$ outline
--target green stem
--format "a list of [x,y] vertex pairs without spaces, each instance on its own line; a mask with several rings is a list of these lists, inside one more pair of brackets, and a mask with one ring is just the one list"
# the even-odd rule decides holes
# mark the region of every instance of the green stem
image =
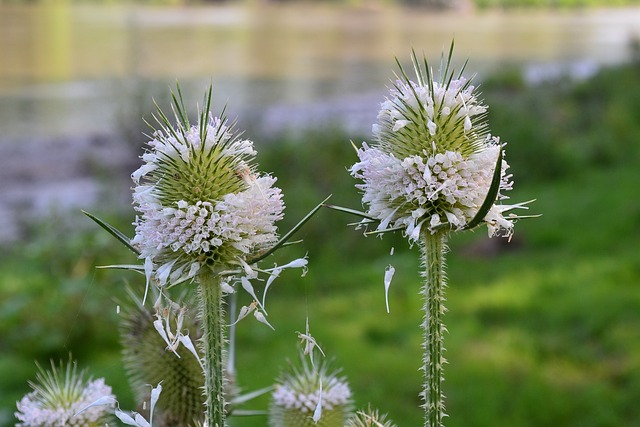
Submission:
[[221,281],[220,277],[212,273],[204,273],[200,275],[201,313],[203,333],[202,341],[204,353],[205,379],[205,391],[208,426],[215,427],[226,427],[225,420],[224,380],[223,357],[225,340],[224,336],[225,320],[223,305],[222,290],[220,286]]
[[442,385],[444,378],[444,370],[443,366],[446,361],[443,354],[444,350],[443,342],[445,329],[442,318],[446,310],[444,306],[445,297],[444,293],[446,286],[446,276],[444,271],[445,261],[444,251],[445,247],[446,233],[437,233],[432,235],[427,231],[421,234],[421,246],[422,254],[424,286],[422,290],[424,295],[424,318],[422,326],[424,331],[424,354],[423,367],[425,375],[425,381],[423,394],[425,413],[425,427],[442,427],[445,414],[444,396],[442,389]]

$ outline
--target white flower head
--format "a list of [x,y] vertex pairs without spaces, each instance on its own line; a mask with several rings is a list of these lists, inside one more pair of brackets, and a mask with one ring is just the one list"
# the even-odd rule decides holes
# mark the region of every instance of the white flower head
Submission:
[[72,426],[95,427],[104,426],[107,421],[112,410],[109,406],[91,406],[95,401],[106,398],[115,401],[111,388],[105,384],[104,379],[84,381],[85,371],[78,372],[76,365],[70,362],[65,368],[62,364],[56,366],[52,361],[50,372],[39,367],[39,371],[36,377],[36,382],[30,383],[33,391],[24,396],[17,404],[17,411],[15,415],[18,421],[17,427],[67,427]]
[[192,278],[205,266],[224,266],[252,256],[277,241],[277,228],[274,223],[282,218],[284,207],[281,190],[274,186],[276,179],[268,175],[259,175],[252,163],[256,154],[251,141],[244,139],[224,117],[213,117],[209,111],[211,89],[205,99],[206,108],[201,112],[197,125],[190,125],[181,98],[176,98],[175,107],[177,125],[173,126],[160,110],[160,128],[154,132],[146,153],[142,157],[143,165],[131,175],[134,182],[133,197],[135,208],[139,213],[135,223],[136,231],[132,244],[140,250],[140,258],[154,263],[153,274],[160,285],[173,284]]
[[[497,188],[493,202],[507,198],[502,193],[512,188],[511,175],[507,174],[508,164],[503,158],[503,146],[498,138],[489,135],[486,117],[487,107],[479,100],[472,82],[460,76],[456,79],[446,66],[439,80],[435,80],[428,66],[422,67],[414,54],[413,60],[417,81],[412,81],[403,71],[391,90],[390,95],[382,104],[374,130],[375,143],[371,147],[365,143],[358,152],[359,161],[350,168],[351,175],[364,182],[356,186],[363,191],[363,203],[368,206],[367,215],[380,221],[378,231],[402,228],[410,241],[417,241],[421,232],[428,230],[432,233],[442,229],[455,230],[468,228],[481,210],[492,187]],[[501,215],[506,211],[523,205],[498,205],[492,204],[482,220],[488,225],[490,237],[500,233],[510,236],[513,231],[513,218]],[[498,181],[493,175],[498,164]]]

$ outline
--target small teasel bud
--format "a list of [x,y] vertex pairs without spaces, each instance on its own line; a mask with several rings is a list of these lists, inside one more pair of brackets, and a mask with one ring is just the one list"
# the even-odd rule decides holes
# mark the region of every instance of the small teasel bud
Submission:
[[115,401],[111,388],[107,386],[102,378],[95,380],[89,379],[85,381],[85,371],[78,371],[75,363],[70,360],[65,366],[61,361],[58,367],[51,361],[51,370],[46,370],[38,365],[38,371],[35,382],[29,383],[33,391],[24,396],[17,404],[17,410],[15,416],[19,422],[15,427],[47,427],[70,426],[102,427],[110,421],[112,409],[107,405],[92,406],[93,403],[101,399]]
[[387,415],[385,414],[380,415],[378,411],[369,406],[366,410],[358,411],[349,419],[345,425],[345,427],[398,427],[393,422],[387,419]]
[[339,376],[339,370],[331,370],[330,366],[324,361],[314,366],[305,358],[301,357],[301,367],[291,366],[290,370],[282,375],[273,392],[269,415],[269,426],[274,427],[344,427],[346,421],[352,413],[352,405],[351,392],[345,378]]

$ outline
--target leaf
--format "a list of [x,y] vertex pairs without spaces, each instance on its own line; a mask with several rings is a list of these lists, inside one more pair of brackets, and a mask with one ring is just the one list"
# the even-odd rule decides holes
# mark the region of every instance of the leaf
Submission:
[[262,260],[267,257],[273,253],[281,247],[313,216],[325,203],[331,196],[330,195],[314,208],[288,232],[272,247],[268,250],[254,258],[247,261],[248,264],[254,264]]
[[[235,397],[228,402],[232,405],[237,405],[245,403],[248,401],[265,394],[272,391],[274,388],[273,386],[269,386],[264,388],[243,394]],[[234,411],[234,415],[237,415],[236,411]]]
[[366,236],[371,235],[375,235],[390,232],[398,231],[406,229],[406,227],[404,226],[398,226],[400,227],[389,228],[381,230],[374,230],[363,233]]
[[267,411],[261,410],[232,410],[232,412],[231,412],[233,416],[258,416],[267,415],[268,413]]
[[90,213],[82,210],[83,213],[112,235],[133,252],[137,255],[140,255],[140,252],[136,248],[132,246],[128,237],[114,227],[98,218]]
[[126,270],[135,271],[139,273],[144,274],[144,266],[140,265],[130,264],[122,264],[120,265],[112,265],[98,266],[95,268],[102,269],[119,269]]
[[463,228],[465,230],[474,228],[481,223],[495,202],[499,191],[502,173],[502,146],[499,147],[499,152],[490,188],[484,201],[474,218]]
[[354,215],[373,221],[378,221],[377,219],[369,215],[364,212],[344,207],[333,205],[324,204],[323,206],[327,208]]

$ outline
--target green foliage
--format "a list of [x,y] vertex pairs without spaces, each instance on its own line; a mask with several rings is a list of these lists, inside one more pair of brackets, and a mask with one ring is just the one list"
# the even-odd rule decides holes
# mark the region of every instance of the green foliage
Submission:
[[489,118],[492,131],[501,136],[503,142],[509,143],[507,159],[519,182],[540,181],[569,178],[590,168],[611,167],[621,164],[630,164],[640,159],[640,145],[636,143],[640,138],[640,67],[636,64],[622,67],[603,69],[594,77],[574,85],[566,78],[544,83],[531,90],[510,71],[487,80],[481,85],[489,106]]

